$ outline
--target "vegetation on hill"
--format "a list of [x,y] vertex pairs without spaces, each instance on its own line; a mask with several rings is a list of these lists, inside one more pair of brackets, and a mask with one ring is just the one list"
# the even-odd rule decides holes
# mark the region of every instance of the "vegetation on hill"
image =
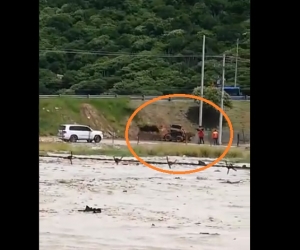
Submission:
[[40,0],[40,35],[39,74],[40,94],[127,94],[158,95],[172,93],[192,93],[194,88],[198,86],[201,78],[201,59],[203,34],[206,37],[205,85],[209,85],[221,76],[222,53],[226,53],[226,84],[230,85],[234,83],[236,42],[239,38],[238,85],[246,87],[250,86],[249,70],[250,66],[250,22],[250,0],[244,0],[100,0]]

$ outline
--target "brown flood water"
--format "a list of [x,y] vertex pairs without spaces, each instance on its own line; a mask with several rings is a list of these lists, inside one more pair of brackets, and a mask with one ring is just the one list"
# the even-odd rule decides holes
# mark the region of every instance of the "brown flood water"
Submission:
[[[71,250],[75,249],[90,250],[184,250],[188,249],[203,250],[250,250],[250,170],[241,170],[230,172],[228,176],[226,168],[212,168],[196,174],[177,176],[160,173],[149,169],[141,165],[119,165],[79,160],[70,165],[66,160],[47,159],[40,159],[40,250]],[[86,205],[103,208],[103,212],[99,214],[81,213],[77,209],[84,209]],[[233,181],[243,180],[238,184],[221,183],[228,180]]]

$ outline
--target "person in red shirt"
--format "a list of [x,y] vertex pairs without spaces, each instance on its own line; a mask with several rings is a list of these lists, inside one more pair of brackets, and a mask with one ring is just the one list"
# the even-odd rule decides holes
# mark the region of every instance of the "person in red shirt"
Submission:
[[204,129],[203,128],[199,128],[198,133],[199,140],[199,144],[204,144]]
[[214,145],[218,145],[218,131],[215,129],[214,129],[212,134],[213,144]]

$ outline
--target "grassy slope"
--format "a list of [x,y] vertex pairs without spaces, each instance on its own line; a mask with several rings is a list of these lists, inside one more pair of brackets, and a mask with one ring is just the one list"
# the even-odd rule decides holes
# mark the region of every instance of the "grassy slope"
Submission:
[[238,130],[240,131],[243,129],[246,133],[250,133],[250,102],[248,101],[233,101],[233,108],[231,109],[225,109],[225,110],[233,125],[234,130]]
[[[116,99],[118,100],[110,99],[78,99],[58,98],[53,99],[40,99],[39,110],[39,119],[40,135],[46,136],[49,135],[56,135],[59,124],[66,123],[71,123],[86,124],[90,125],[95,129],[103,127],[111,127],[117,131],[124,131],[123,125],[134,110],[135,109],[129,108],[129,100],[125,99]],[[82,110],[82,104],[88,104],[97,110],[98,114],[93,114],[89,116],[84,114]],[[101,127],[97,126],[97,122],[101,123]]]
[[[40,115],[39,119],[40,125],[40,136],[56,135],[59,124],[66,123],[72,123],[87,124],[91,126],[95,129],[100,129],[113,131],[117,131],[120,137],[123,137],[126,122],[128,118],[137,106],[142,103],[138,101],[132,101],[125,99],[78,99],[57,98],[53,99],[40,99]],[[137,119],[135,119],[136,123],[145,124],[151,123],[157,125],[176,123],[180,123],[188,130],[195,128],[195,125],[187,118],[185,114],[189,107],[194,104],[188,102],[161,102],[155,103],[141,111]],[[250,131],[250,102],[234,101],[234,108],[226,111],[233,124],[234,129],[243,129],[246,131]],[[132,124],[132,136],[136,133],[136,125]],[[87,108],[82,108],[87,106]]]

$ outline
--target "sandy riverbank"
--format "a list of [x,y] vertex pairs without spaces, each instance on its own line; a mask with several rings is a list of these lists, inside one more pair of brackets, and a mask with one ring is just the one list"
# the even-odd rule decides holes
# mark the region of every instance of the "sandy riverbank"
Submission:
[[[249,170],[240,170],[226,174],[228,170],[214,168],[195,174],[177,177],[153,171],[141,165],[116,165],[91,161],[77,160],[72,166],[66,161],[57,161],[57,159],[40,159],[40,250],[78,249],[113,250],[181,250],[185,249],[206,250],[250,250],[250,177]],[[78,209],[83,209],[86,205],[104,208],[102,214],[88,214],[77,212]],[[232,185],[223,182],[227,180],[242,180],[242,183]]]

